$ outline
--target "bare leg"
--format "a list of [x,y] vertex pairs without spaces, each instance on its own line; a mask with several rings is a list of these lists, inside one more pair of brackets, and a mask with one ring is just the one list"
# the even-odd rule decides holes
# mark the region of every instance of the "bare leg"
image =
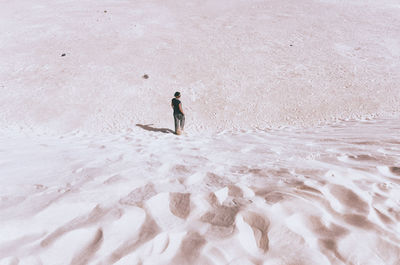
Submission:
[[179,126],[179,122],[178,115],[173,115],[174,117],[175,133],[177,134]]
[[184,130],[185,120],[185,116],[183,115],[181,115],[180,127],[183,132]]

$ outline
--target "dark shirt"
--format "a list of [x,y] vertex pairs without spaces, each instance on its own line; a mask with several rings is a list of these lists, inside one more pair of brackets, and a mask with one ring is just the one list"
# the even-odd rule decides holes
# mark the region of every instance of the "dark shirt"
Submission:
[[181,101],[175,98],[173,98],[172,101],[172,103],[174,111],[174,115],[179,114],[184,114],[180,111],[179,107],[179,103],[180,105]]

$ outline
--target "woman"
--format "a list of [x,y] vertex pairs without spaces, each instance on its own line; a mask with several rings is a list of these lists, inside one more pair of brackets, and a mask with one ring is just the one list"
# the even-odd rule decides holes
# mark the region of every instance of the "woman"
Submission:
[[182,134],[184,130],[185,117],[184,114],[181,101],[179,100],[181,95],[180,92],[175,92],[174,97],[176,97],[172,99],[171,105],[173,109],[174,112],[173,112],[175,127],[175,133],[178,135]]

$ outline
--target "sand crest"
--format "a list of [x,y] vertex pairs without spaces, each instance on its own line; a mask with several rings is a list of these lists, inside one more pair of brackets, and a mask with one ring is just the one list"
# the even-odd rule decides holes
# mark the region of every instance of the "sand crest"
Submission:
[[10,137],[1,142],[1,195],[0,256],[1,264],[338,264],[396,264],[400,258],[399,207],[400,184],[397,170],[400,160],[399,134],[394,131],[395,119],[340,124],[316,128],[312,131],[296,130],[256,131],[241,133],[225,133],[208,137],[190,136],[183,137],[140,129],[119,135],[89,136],[66,135],[62,138],[47,135]]

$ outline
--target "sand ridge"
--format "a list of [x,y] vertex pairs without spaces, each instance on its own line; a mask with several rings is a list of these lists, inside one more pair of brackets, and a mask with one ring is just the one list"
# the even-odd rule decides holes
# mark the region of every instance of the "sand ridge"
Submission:
[[290,129],[240,132],[224,132],[209,136],[176,136],[169,132],[153,131],[137,127],[134,131],[115,135],[94,136],[86,134],[9,136],[1,142],[1,186],[0,264],[396,264],[400,258],[399,210],[400,194],[399,162],[400,143],[396,120],[371,121],[339,123],[333,126],[317,127],[310,131]]

